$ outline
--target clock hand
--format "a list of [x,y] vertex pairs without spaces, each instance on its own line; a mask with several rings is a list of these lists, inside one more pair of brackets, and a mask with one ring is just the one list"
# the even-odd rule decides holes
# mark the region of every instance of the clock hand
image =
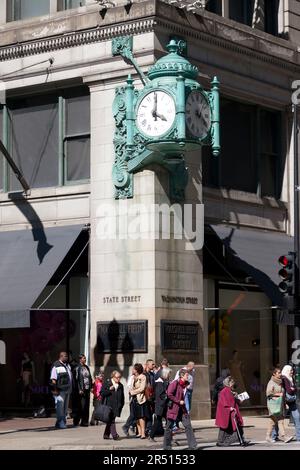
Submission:
[[157,120],[157,94],[158,93],[154,92],[154,102],[152,111],[152,115],[154,118],[156,122]]
[[195,113],[197,117],[201,117],[202,115],[202,110],[204,106],[204,103],[199,111],[198,107],[195,112]]
[[163,115],[159,113],[156,113],[156,117],[157,117],[163,121],[167,121],[167,118]]
[[208,121],[201,115],[200,117],[206,129],[210,128],[209,127]]
[[204,104],[201,108],[200,112],[199,109],[196,109],[195,113],[197,117],[201,119],[206,129],[207,128],[209,127],[208,122],[204,117],[201,112],[204,106]]

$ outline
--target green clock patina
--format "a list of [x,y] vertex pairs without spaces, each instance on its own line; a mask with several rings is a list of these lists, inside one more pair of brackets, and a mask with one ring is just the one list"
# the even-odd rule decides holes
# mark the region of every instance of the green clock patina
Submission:
[[170,198],[174,201],[183,201],[185,189],[188,181],[188,171],[184,157],[186,151],[195,150],[204,145],[210,145],[214,156],[219,155],[220,150],[219,127],[219,83],[216,77],[212,80],[212,89],[206,92],[198,82],[198,68],[190,63],[183,55],[186,45],[185,40],[172,39],[167,46],[168,54],[156,62],[149,70],[146,77],[139,68],[132,54],[132,37],[120,37],[113,40],[113,55],[121,54],[125,61],[133,64],[137,71],[144,86],[142,90],[135,89],[130,75],[127,80],[126,86],[117,88],[113,106],[113,111],[116,127],[114,139],[115,153],[115,162],[113,168],[113,180],[116,191],[116,198],[124,198],[133,197],[133,174],[154,163],[158,164],[166,168],[170,175]]

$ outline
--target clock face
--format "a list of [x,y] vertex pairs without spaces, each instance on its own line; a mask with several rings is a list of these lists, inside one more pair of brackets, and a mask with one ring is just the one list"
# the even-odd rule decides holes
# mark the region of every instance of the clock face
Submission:
[[138,106],[136,122],[138,129],[148,136],[151,137],[157,137],[162,135],[169,131],[173,125],[176,116],[175,103],[171,95],[162,91],[158,90],[149,92],[141,101]]
[[210,106],[206,98],[201,92],[194,90],[188,96],[186,103],[186,124],[189,131],[193,136],[201,139],[207,136],[209,130],[211,126],[211,115]]

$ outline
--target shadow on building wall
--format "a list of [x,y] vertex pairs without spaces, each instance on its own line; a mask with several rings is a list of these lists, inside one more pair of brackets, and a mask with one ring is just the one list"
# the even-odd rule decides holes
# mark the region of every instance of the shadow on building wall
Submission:
[[128,380],[130,367],[133,365],[134,347],[132,340],[127,331],[124,337],[119,324],[114,318],[109,324],[107,330],[107,341],[103,340],[98,334],[97,339],[97,343],[94,349],[94,355],[95,373],[97,373],[101,370],[105,369],[109,373],[115,369],[119,370],[124,378]]

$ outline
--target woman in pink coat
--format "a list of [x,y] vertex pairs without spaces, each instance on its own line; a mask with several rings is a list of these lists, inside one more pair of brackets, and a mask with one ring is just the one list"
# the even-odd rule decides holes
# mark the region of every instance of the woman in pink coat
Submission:
[[[218,437],[217,446],[229,446],[234,443],[239,442],[236,426],[237,425],[241,436],[243,436],[243,432],[242,428],[243,424],[243,420],[240,413],[237,401],[236,394],[233,390],[235,385],[234,379],[229,375],[223,382],[224,387],[219,394],[217,408],[215,424],[220,428]],[[245,440],[243,444],[249,444]]]

